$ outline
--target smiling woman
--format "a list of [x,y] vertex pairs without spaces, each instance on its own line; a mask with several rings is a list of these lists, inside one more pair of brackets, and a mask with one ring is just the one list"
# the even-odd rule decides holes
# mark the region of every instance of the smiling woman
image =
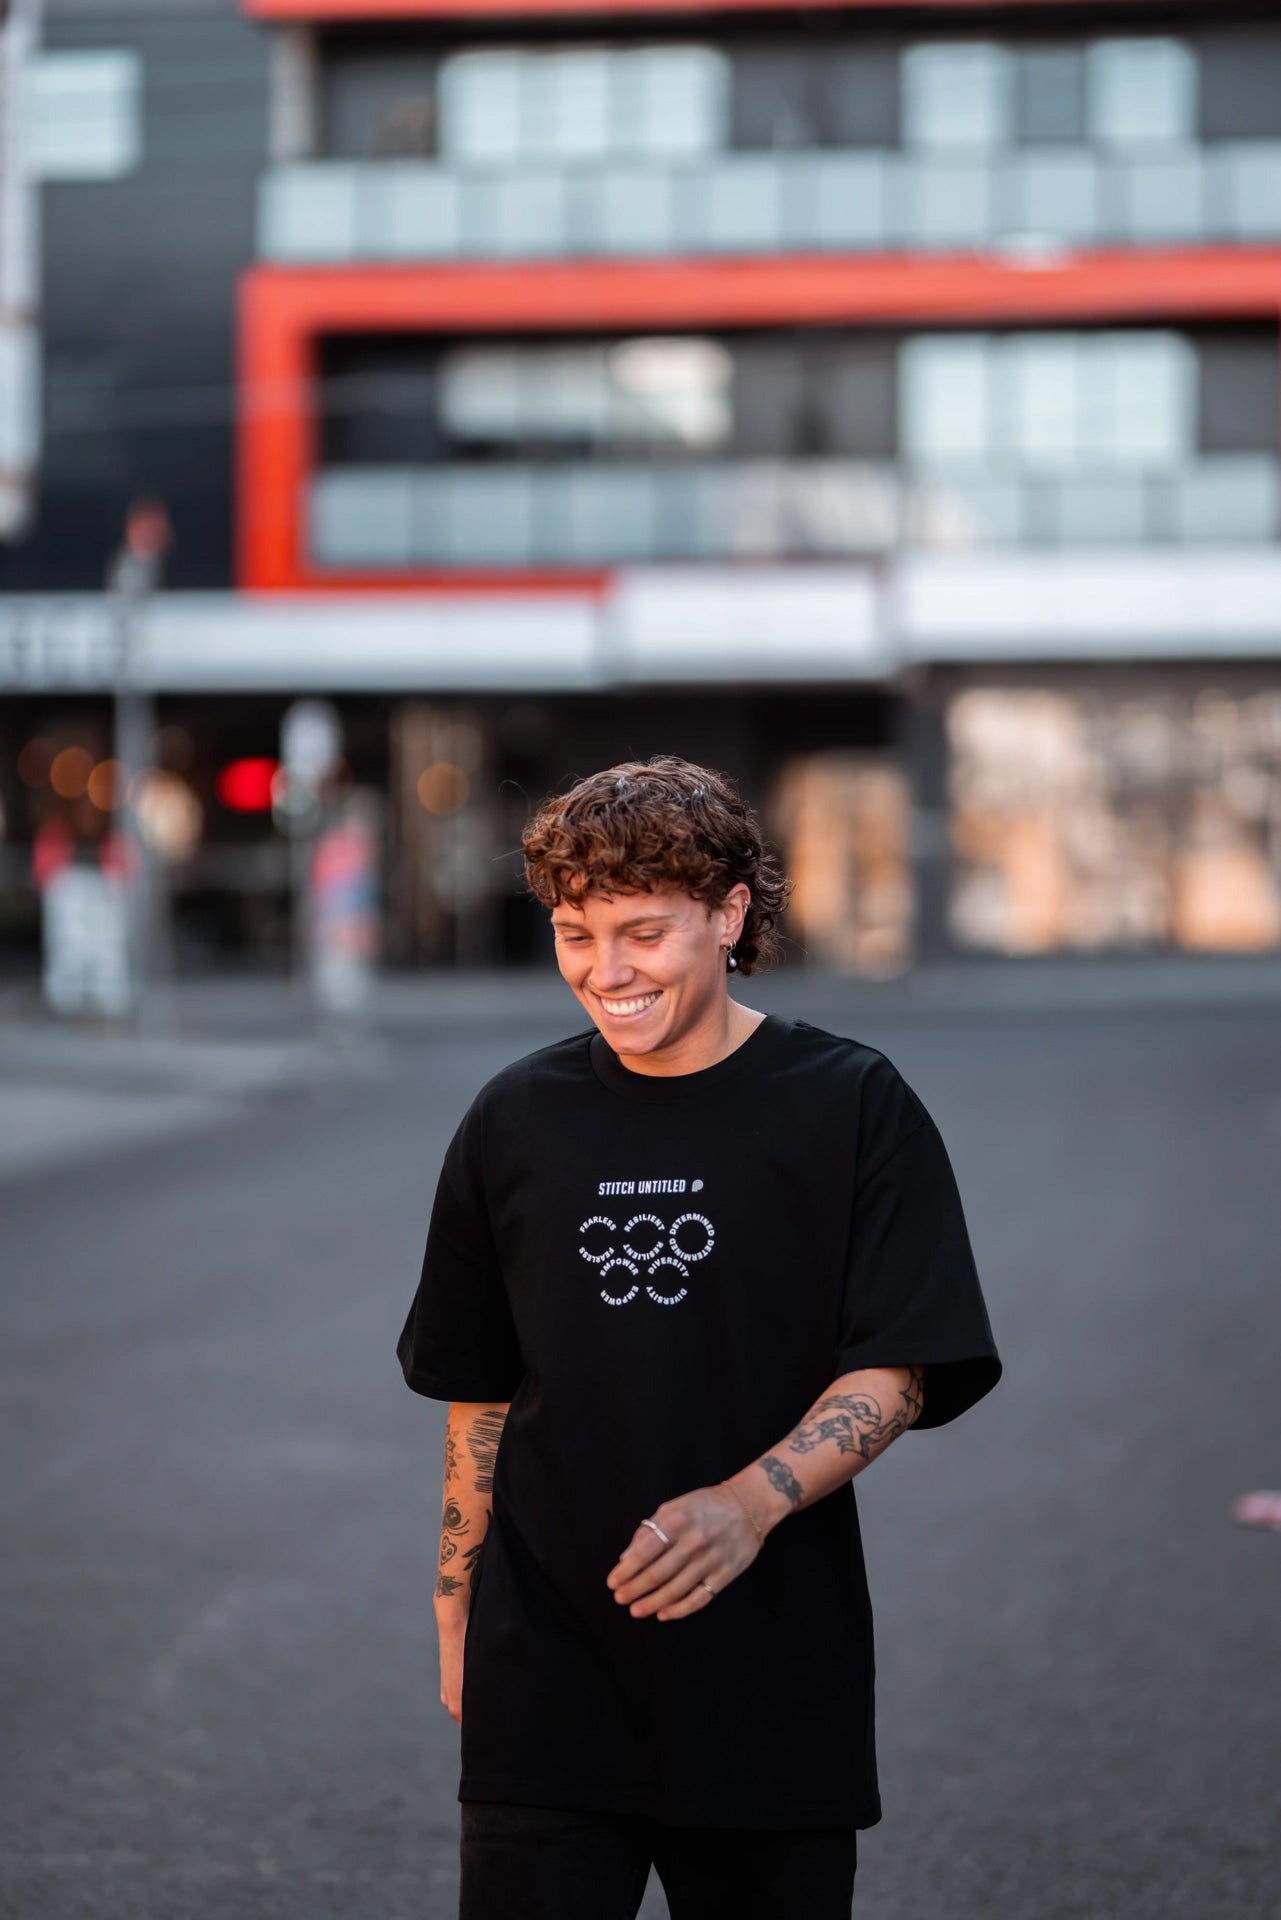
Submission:
[[748,810],[723,774],[664,755],[607,769],[546,802],[523,836],[529,886],[551,915],[560,970],[593,1026],[511,1064],[484,1086],[454,1135],[438,1185],[418,1289],[396,1349],[410,1388],[451,1402],[437,1600],[443,1702],[462,1727],[460,1920],[562,1920],[570,1911],[634,1919],[652,1861],[674,1916],[733,1913],[737,1920],[848,1920],[860,1831],[881,1817],[874,1751],[872,1629],[851,1480],[904,1432],[949,1421],[989,1390],[1000,1372],[952,1171],[930,1113],[876,1048],[735,1002],[729,977],[771,961],[788,888]]

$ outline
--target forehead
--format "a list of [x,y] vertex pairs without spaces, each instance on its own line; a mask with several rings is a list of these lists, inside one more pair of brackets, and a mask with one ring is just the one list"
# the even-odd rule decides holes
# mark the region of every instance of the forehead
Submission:
[[699,910],[699,903],[689,893],[673,888],[611,894],[588,892],[578,904],[563,900],[553,911],[553,924],[618,926],[634,922],[684,918]]

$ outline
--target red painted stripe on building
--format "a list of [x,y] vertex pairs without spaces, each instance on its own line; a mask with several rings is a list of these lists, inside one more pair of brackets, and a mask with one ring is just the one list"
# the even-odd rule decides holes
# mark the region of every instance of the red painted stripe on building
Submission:
[[[238,583],[256,591],[518,589],[516,575],[345,575],[316,571],[306,563],[302,521],[304,489],[316,462],[315,377],[316,341],[325,334],[391,331],[551,332],[835,324],[922,327],[1281,317],[1281,249],[1210,248],[1155,252],[1100,252],[1031,263],[989,257],[797,256],[708,261],[576,262],[455,266],[255,267],[241,279],[239,309]],[[605,574],[542,572],[520,576],[519,590],[598,589]]]

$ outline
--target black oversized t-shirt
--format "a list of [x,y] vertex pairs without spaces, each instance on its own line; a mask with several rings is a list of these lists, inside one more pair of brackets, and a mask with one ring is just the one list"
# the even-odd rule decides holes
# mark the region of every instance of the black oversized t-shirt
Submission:
[[625,1067],[597,1032],[580,1034],[518,1060],[482,1088],[452,1139],[437,1188],[420,1283],[396,1350],[409,1386],[436,1399],[511,1401],[494,1468],[492,1517],[476,1569],[466,1636],[460,1798],[641,1813],[686,1826],[867,1828],[880,1818],[873,1731],[873,1628],[852,1484],[783,1519],[748,1568],[703,1609],[675,1622],[634,1617],[614,1599],[605,1578],[641,1520],[665,1500],[723,1479],[777,1446],[836,1376],[866,1366],[924,1365],[924,1428],[948,1422],[990,1389],[1001,1375],[949,1156],[928,1111],[883,1053],[799,1021],[769,1016],[720,1063],[679,1077],[645,1076]]

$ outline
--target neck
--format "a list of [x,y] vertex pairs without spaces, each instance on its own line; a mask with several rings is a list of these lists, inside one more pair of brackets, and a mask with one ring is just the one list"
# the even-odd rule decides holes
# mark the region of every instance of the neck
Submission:
[[764,1019],[764,1014],[733,1001],[726,992],[713,1004],[694,1026],[662,1048],[641,1054],[618,1054],[621,1064],[637,1073],[658,1076],[671,1076],[697,1072],[716,1064],[738,1048]]

